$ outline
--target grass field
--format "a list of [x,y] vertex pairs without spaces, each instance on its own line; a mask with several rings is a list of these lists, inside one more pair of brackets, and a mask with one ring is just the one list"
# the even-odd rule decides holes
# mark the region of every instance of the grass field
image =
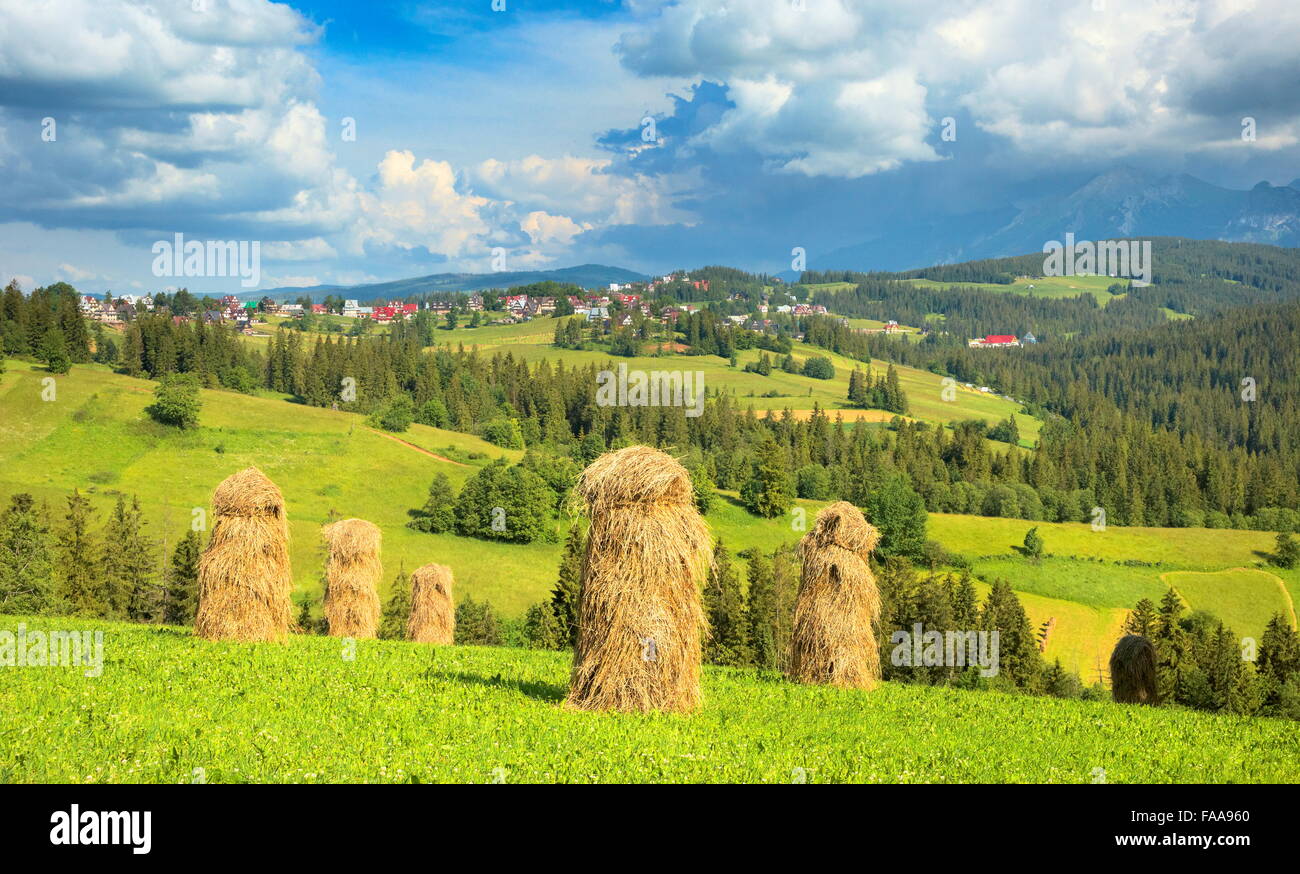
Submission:
[[1108,288],[1116,283],[1123,284],[1126,280],[1105,276],[1082,275],[1078,276],[1019,278],[1010,284],[942,282],[925,279],[906,280],[921,287],[934,288],[967,287],[995,293],[1012,293],[1045,298],[1065,298],[1076,297],[1082,294],[1092,294],[1103,307],[1110,299],[1120,296],[1109,293]]
[[104,631],[103,674],[86,678],[76,666],[0,669],[0,782],[120,783],[345,782],[811,782],[1021,782],[1094,783],[1101,768],[1107,782],[1286,782],[1300,772],[1300,722],[887,683],[872,693],[793,685],[770,673],[705,667],[703,709],[693,716],[592,714],[563,710],[570,657],[562,653],[474,647],[432,647],[404,642],[362,641],[349,661],[339,639],[295,636],[288,644],[215,644],[194,639],[188,630],[0,616],[3,630],[94,628]]
[[1163,575],[1163,579],[1172,586],[1192,609],[1205,609],[1211,611],[1239,636],[1260,639],[1269,620],[1275,613],[1281,613],[1295,623],[1294,605],[1282,581],[1274,574],[1257,569],[1238,568],[1217,572],[1171,572]]

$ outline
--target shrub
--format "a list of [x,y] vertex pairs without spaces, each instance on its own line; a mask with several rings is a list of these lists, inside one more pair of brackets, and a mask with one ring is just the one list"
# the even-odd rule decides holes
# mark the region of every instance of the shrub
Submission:
[[197,427],[201,403],[197,378],[191,374],[170,373],[164,376],[155,390],[155,402],[146,408],[147,414],[156,421],[163,424],[185,429]]

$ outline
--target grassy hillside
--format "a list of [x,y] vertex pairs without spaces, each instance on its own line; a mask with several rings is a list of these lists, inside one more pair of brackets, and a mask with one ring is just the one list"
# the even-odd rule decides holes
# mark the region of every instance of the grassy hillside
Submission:
[[[288,504],[294,577],[299,597],[319,594],[322,563],[318,529],[333,515],[366,517],[384,531],[384,592],[395,575],[431,561],[449,564],[456,574],[457,598],[489,599],[506,616],[517,617],[553,587],[561,543],[502,544],[448,535],[425,535],[406,528],[407,510],[421,504],[433,475],[443,471],[456,486],[493,457],[519,457],[469,435],[416,425],[399,436],[370,430],[359,415],[291,404],[284,399],[205,391],[200,429],[185,434],[153,424],[142,410],[151,402],[154,383],[118,375],[99,367],[81,366],[55,379],[56,400],[40,400],[45,370],[12,360],[0,381],[0,500],[23,490],[49,502],[56,519],[62,518],[64,496],[75,487],[90,497],[102,520],[119,494],[141,497],[151,537],[174,543],[189,525],[196,507],[206,512],[214,488],[226,476],[251,464],[262,468],[281,488]],[[1009,519],[932,514],[930,536],[971,561],[975,573],[987,580],[1006,578],[1019,593],[1034,624],[1057,620],[1045,653],[1092,680],[1098,657],[1107,655],[1124,612],[1143,596],[1157,600],[1167,587],[1166,573],[1223,571],[1253,565],[1272,545],[1272,535],[1262,532],[1110,527],[1101,533],[1084,524],[1051,524]],[[1231,622],[1242,616],[1240,634],[1254,633],[1283,602],[1283,590],[1300,597],[1300,571],[1270,571],[1270,583],[1234,587],[1175,583],[1192,606],[1207,608]],[[789,517],[761,520],[743,509],[734,493],[723,493],[708,516],[709,525],[734,554],[753,546],[768,552],[801,536]],[[1032,525],[1038,527],[1050,556],[1036,565],[1015,551]],[[799,501],[809,520],[819,508],[818,502]]]
[[[295,637],[287,644],[214,644],[192,638],[187,630],[83,621],[72,626],[104,630],[103,674],[89,679],[74,667],[31,667],[0,670],[0,737],[0,782],[684,782],[1096,782],[1103,768],[1105,782],[1283,782],[1300,772],[1299,722],[887,683],[873,694],[794,685],[771,673],[705,668],[703,711],[691,716],[591,714],[562,709],[570,659],[561,653],[364,641],[348,661],[337,638]],[[0,628],[63,629],[55,620],[0,616]]]

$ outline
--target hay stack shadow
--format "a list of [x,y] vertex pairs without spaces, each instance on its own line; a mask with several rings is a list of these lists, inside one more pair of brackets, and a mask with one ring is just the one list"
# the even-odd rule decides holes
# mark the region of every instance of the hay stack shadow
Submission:
[[358,639],[376,638],[382,609],[377,589],[382,573],[380,554],[382,536],[379,528],[372,523],[359,519],[346,519],[325,526],[321,529],[329,550],[326,587],[323,606],[330,636]]
[[1119,640],[1111,655],[1109,664],[1113,701],[1122,703],[1154,705],[1158,703],[1158,696],[1155,648],[1150,641],[1142,635],[1128,634]]
[[418,568],[411,576],[411,609],[406,630],[406,638],[411,641],[441,645],[449,645],[454,642],[455,616],[452,595],[453,573],[449,567],[431,563]]
[[283,496],[275,484],[253,466],[224,479],[213,493],[214,522],[210,540],[200,560],[198,604],[194,628],[195,636],[214,641],[284,641],[292,627],[292,584],[288,543],[288,527]]
[[853,504],[842,501],[827,506],[817,515],[813,527],[800,541],[803,569],[801,585],[797,596],[791,641],[790,678],[799,682],[871,690],[881,681],[880,653],[875,637],[881,610],[879,591],[867,558],[879,540],[879,533]]
[[709,529],[695,507],[690,475],[677,461],[657,449],[635,446],[602,455],[582,472],[574,493],[584,503],[591,522],[581,580],[578,616],[579,628],[566,707],[587,710],[691,712],[700,706],[701,636],[706,632],[700,585],[713,556]]

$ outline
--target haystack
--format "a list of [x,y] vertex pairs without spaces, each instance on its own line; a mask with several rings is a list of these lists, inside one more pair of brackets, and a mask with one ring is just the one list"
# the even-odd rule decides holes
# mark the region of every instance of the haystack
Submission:
[[1155,650],[1150,640],[1140,635],[1129,634],[1120,639],[1112,653],[1109,663],[1113,700],[1119,703],[1130,703],[1154,705],[1158,703],[1158,697]]
[[329,549],[324,610],[330,636],[369,640],[377,636],[381,607],[377,589],[382,572],[380,557],[381,533],[375,524],[359,519],[345,519],[326,526],[321,530]]
[[276,485],[252,466],[223,480],[213,494],[214,520],[210,540],[200,560],[198,578],[198,606],[194,625],[195,635],[209,640],[248,641],[284,641],[292,625],[291,582],[288,529],[283,497]]
[[672,457],[647,446],[634,446],[602,455],[583,471],[574,490],[591,519],[579,598],[577,639],[567,707],[589,710],[690,712],[700,706],[701,636],[707,629],[699,588],[713,556],[709,530],[695,507],[690,474]]
[[881,608],[879,592],[867,558],[879,539],[879,533],[853,504],[841,501],[824,508],[817,516],[813,527],[800,542],[803,567],[802,581],[796,600],[792,633],[789,677],[799,682],[871,690],[881,681],[881,669],[876,633]]
[[406,636],[408,640],[424,643],[447,645],[454,643],[455,615],[452,597],[453,573],[449,567],[437,564],[426,564],[415,571],[411,576],[411,610],[407,625]]

